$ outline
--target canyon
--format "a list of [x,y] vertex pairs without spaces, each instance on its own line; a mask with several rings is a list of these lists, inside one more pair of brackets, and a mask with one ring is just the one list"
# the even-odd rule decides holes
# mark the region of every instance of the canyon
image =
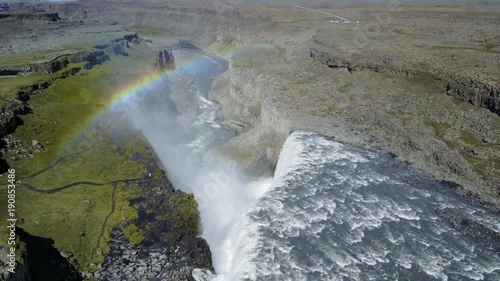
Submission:
[[[3,19],[2,25],[22,32],[1,31],[6,43],[0,46],[0,75],[52,74],[71,64],[63,58],[69,54],[78,67],[89,70],[96,64],[105,64],[108,59],[104,53],[126,57],[129,45],[146,46],[150,55],[150,67],[169,70],[165,65],[172,61],[171,50],[164,51],[167,46],[182,42],[229,60],[228,70],[214,77],[209,97],[220,105],[220,118],[224,126],[237,132],[237,136],[215,149],[259,177],[275,169],[285,141],[293,131],[312,131],[344,144],[363,148],[388,156],[420,177],[438,182],[470,203],[498,215],[500,211],[500,82],[497,71],[500,67],[500,33],[496,27],[500,25],[500,6],[493,4],[461,6],[455,5],[324,5],[318,8],[360,22],[351,24],[331,23],[327,17],[294,8],[290,5],[268,5],[215,1],[200,3],[171,1],[167,4],[150,1],[125,3],[88,0],[40,7],[46,10],[48,18],[37,15],[27,20],[25,16],[10,16]],[[479,239],[498,240],[498,233],[468,218],[452,212],[439,211],[438,215],[459,230]],[[2,136],[9,134],[20,124],[15,117],[29,113],[14,105],[4,106],[2,119]],[[36,83],[23,89],[17,99],[23,101],[22,91],[26,94],[46,89],[51,84]],[[170,273],[184,278],[185,263]],[[81,69],[71,68],[61,79],[77,74]],[[119,246],[128,243],[121,237],[117,243],[116,253],[121,253]],[[125,270],[120,260],[114,265]],[[109,42],[110,35],[118,40]],[[205,264],[206,260],[201,259],[197,264]],[[135,250],[126,249],[128,255]]]

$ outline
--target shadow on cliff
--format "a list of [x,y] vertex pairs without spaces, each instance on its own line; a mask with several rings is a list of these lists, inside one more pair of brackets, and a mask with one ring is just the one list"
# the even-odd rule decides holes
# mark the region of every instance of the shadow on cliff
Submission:
[[17,228],[16,231],[19,236],[21,241],[25,243],[29,258],[32,281],[61,281],[65,280],[78,281],[84,280],[83,279],[74,267],[60,253],[54,246],[54,240],[49,238],[45,238],[31,235],[21,228]]

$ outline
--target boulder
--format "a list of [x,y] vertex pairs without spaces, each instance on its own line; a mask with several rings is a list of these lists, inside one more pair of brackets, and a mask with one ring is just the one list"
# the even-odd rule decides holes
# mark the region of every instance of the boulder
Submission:
[[168,47],[168,48],[162,51],[160,51],[157,58],[154,67],[159,71],[171,70],[175,69],[175,60],[173,54],[172,47]]

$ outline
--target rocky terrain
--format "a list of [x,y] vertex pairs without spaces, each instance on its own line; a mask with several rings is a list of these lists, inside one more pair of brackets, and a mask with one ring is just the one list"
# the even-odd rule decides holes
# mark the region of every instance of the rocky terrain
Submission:
[[[227,58],[230,62],[229,70],[216,78],[211,95],[222,107],[221,116],[227,126],[239,131],[239,135],[220,149],[247,167],[275,166],[283,141],[293,130],[302,129],[315,131],[332,137],[339,141],[387,153],[423,176],[438,180],[471,202],[485,207],[494,212],[500,212],[500,83],[498,72],[500,65],[500,7],[492,4],[470,6],[434,5],[322,6],[320,10],[337,14],[354,21],[348,24],[331,22],[328,16],[298,9],[288,5],[275,6],[245,5],[239,2],[208,1],[201,4],[192,1],[160,3],[145,1],[126,4],[86,0],[76,4],[54,5],[46,12],[57,12],[60,19],[54,22],[40,19],[24,20],[10,16],[3,19],[0,34],[5,43],[0,45],[0,75],[6,76],[33,73],[53,73],[73,63],[86,70],[106,62],[110,56],[127,56],[130,46],[145,46],[155,51],[157,69],[168,69],[174,60],[162,50],[172,42],[180,39]],[[187,273],[195,266],[210,268],[208,249],[202,241],[190,238],[186,241],[178,237],[165,237],[138,246],[114,231],[110,243],[110,254],[97,271],[84,273],[85,277],[106,280],[115,274],[137,273],[138,279],[150,276],[178,276],[179,280],[190,280]],[[498,234],[467,218],[444,210],[436,210],[437,214],[461,232],[497,246]],[[147,206],[159,206],[161,212],[169,212],[168,198],[148,202],[147,198],[135,203],[142,211],[134,225],[146,230],[150,215]],[[16,110],[11,103],[4,109],[2,131],[8,132],[17,125]],[[160,224],[149,233],[143,233],[145,238],[171,234],[172,225]],[[37,83],[19,92],[19,100],[26,103],[32,89],[37,92],[51,86]],[[12,149],[29,151],[30,140],[20,143],[11,139]],[[73,67],[60,76],[67,77],[83,71]],[[135,32],[148,34],[148,40],[138,40]],[[164,242],[174,240],[180,252]],[[186,263],[186,257],[196,257],[193,264]],[[63,60],[68,53],[72,55],[72,61]]]
[[[175,68],[173,52],[163,44],[157,49],[148,47],[154,41],[144,39],[122,27],[109,35],[104,27],[95,25],[96,36],[84,45],[74,49],[62,44],[60,53],[44,49],[43,43],[34,50],[32,44],[19,49],[21,55],[17,57],[12,52],[1,57],[1,84],[10,86],[2,94],[2,105],[0,122],[2,175],[11,166],[18,171],[18,196],[22,198],[18,204],[20,211],[18,227],[19,242],[16,275],[9,275],[7,280],[30,280],[34,276],[40,280],[115,280],[128,276],[133,280],[156,277],[172,280],[192,280],[190,273],[193,268],[212,269],[210,251],[205,241],[199,237],[198,214],[193,196],[175,190],[156,165],[144,139],[136,132],[128,132],[126,141],[118,135],[127,134],[127,125],[115,122],[116,132],[107,127],[91,134],[86,131],[80,147],[72,145],[54,155],[54,148],[64,145],[65,137],[56,139],[67,132],[64,128],[44,130],[46,122],[75,127],[83,118],[74,121],[71,106],[53,97],[68,90],[76,97],[86,96],[90,84],[93,90],[91,94],[100,98],[121,81],[134,75],[142,75],[143,71],[161,71]],[[100,147],[111,154],[105,158],[116,177],[121,174],[126,178],[109,182],[102,170],[90,177],[85,175],[89,168],[78,168],[85,160],[65,162],[66,158],[87,154],[92,155],[89,163],[93,166]],[[38,39],[48,23],[43,19],[34,18],[29,22],[16,22],[7,17],[0,24],[29,32]],[[54,230],[53,225],[63,225],[67,218],[62,209],[70,207],[75,215],[81,211],[82,201],[84,216],[70,220],[71,228]],[[85,29],[89,26],[65,22],[56,22],[57,28],[70,33],[79,28]],[[22,45],[26,34],[4,33],[6,41]],[[78,110],[90,116],[97,107],[92,103],[79,102]],[[111,211],[89,224],[85,217],[101,216],[99,209],[104,208]],[[66,200],[58,200],[48,194],[63,198],[66,191],[77,203],[67,204]],[[86,177],[85,181],[71,182],[64,170],[71,171],[71,176]],[[50,199],[50,204],[42,203],[46,208],[26,208],[25,204],[35,204]],[[62,35],[56,32],[45,39],[52,44],[55,37]],[[37,213],[42,211],[51,216],[41,220]],[[77,190],[82,184],[86,192],[81,193]],[[92,193],[101,193],[92,200]],[[0,211],[1,218],[5,216],[5,210]],[[2,272],[1,281],[8,277]],[[50,101],[55,101],[55,107],[50,106]],[[102,202],[107,196],[111,201]],[[116,66],[125,66],[121,71]],[[1,230],[2,242],[5,233]],[[128,65],[134,65],[129,72]],[[100,228],[100,233],[93,231]],[[69,244],[64,244],[67,237]],[[47,121],[52,118],[58,121]]]
[[[451,5],[434,5],[398,6],[391,3],[374,6],[322,6],[321,11],[336,13],[353,21],[349,24],[331,22],[328,16],[298,9],[291,6],[276,6],[242,5],[238,2],[223,3],[217,1],[204,5],[181,4],[173,2],[161,9],[153,2],[125,6],[107,5],[108,13],[104,16],[94,2],[84,9],[86,20],[114,21],[131,26],[165,26],[172,35],[190,40],[210,51],[226,55],[231,62],[229,71],[215,79],[212,97],[222,105],[222,117],[227,125],[240,131],[240,135],[221,149],[247,166],[258,167],[275,164],[283,142],[290,132],[296,129],[312,130],[331,136],[340,141],[389,153],[422,175],[451,184],[444,184],[471,202],[484,206],[495,212],[500,211],[500,126],[498,121],[499,85],[497,70],[500,66],[498,22],[500,10],[496,5],[461,6]],[[67,16],[76,20],[83,19],[81,10]]]

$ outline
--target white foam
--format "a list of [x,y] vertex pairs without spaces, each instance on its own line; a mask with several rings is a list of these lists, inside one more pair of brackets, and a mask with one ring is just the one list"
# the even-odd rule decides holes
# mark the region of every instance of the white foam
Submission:
[[291,170],[296,166],[300,164],[300,159],[301,161],[300,155],[303,151],[303,147],[301,143],[297,140],[293,133],[285,142],[280,153],[279,159],[276,167],[272,184],[273,186],[277,186],[279,184],[283,181],[283,177]]
[[211,272],[210,270],[204,269],[195,268],[192,272],[192,277],[197,281],[209,281],[214,279],[215,277],[216,279],[216,275]]

